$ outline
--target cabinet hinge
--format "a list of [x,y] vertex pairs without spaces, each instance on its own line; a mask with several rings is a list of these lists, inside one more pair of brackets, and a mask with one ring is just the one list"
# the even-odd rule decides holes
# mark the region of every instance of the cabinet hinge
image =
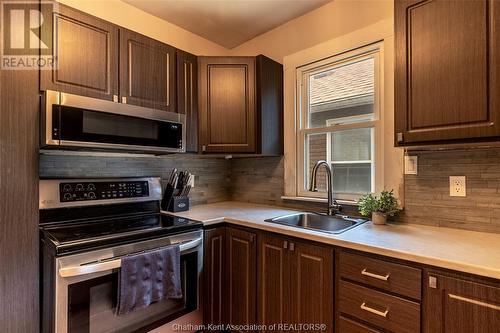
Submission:
[[113,95],[113,102],[117,103],[118,101],[118,95]]
[[403,134],[402,132],[398,132],[396,136],[397,142],[402,142],[403,140]]
[[123,96],[122,98],[122,102],[123,104],[127,104],[127,97]]
[[437,278],[434,276],[429,276],[429,288],[431,288],[436,289],[437,287]]

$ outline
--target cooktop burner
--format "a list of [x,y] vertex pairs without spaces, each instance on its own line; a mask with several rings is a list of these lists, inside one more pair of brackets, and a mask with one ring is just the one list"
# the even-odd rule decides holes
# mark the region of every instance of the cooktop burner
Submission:
[[143,216],[121,217],[80,221],[53,225],[42,227],[45,240],[51,242],[57,253],[64,253],[70,251],[75,251],[92,247],[92,248],[112,245],[119,243],[143,240],[195,229],[200,229],[203,223],[171,215],[155,214]]

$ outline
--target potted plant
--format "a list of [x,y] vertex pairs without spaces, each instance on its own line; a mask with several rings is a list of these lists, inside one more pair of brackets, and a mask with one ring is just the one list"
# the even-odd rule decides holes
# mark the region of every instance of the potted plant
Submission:
[[388,216],[394,216],[399,210],[397,200],[394,195],[392,190],[390,191],[381,191],[380,197],[370,194],[365,195],[360,198],[358,202],[358,208],[360,213],[364,216],[369,216],[371,215],[373,223],[378,225],[386,223]]

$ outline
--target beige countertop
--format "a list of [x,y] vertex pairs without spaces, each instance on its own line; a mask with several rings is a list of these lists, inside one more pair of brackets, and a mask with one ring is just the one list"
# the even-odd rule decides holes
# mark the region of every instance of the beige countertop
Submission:
[[230,201],[197,206],[186,212],[172,214],[200,221],[207,225],[223,222],[277,233],[319,242],[425,264],[493,278],[500,279],[500,234],[495,234],[469,231],[447,228],[405,224],[390,224],[382,226],[375,226],[370,221],[338,235],[329,234],[266,222],[264,220],[296,211],[285,208],[252,204],[240,202]]

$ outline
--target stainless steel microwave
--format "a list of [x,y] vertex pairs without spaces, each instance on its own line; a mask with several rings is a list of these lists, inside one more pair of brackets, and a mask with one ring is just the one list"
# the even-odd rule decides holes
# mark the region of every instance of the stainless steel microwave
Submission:
[[43,96],[41,124],[41,146],[47,148],[51,147],[108,150],[116,150],[137,151],[155,153],[176,153],[185,152],[185,134],[186,116],[182,114],[147,108],[71,94],[48,90],[43,92]]

